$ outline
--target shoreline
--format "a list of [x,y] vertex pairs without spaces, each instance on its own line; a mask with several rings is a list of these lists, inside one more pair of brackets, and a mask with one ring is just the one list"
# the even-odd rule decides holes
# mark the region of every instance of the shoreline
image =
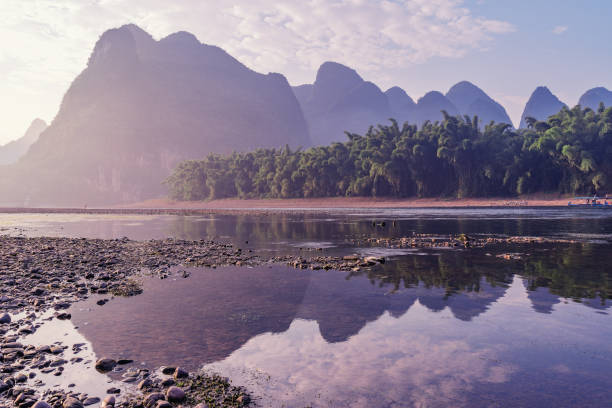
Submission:
[[428,209],[509,208],[566,207],[571,198],[564,197],[540,195],[536,196],[513,198],[478,198],[456,199],[427,198],[417,199],[389,199],[357,197],[316,198],[308,199],[225,199],[205,201],[176,201],[165,198],[153,199],[136,203],[96,207],[0,207],[0,213],[84,214],[107,214],[184,215],[252,213],[267,213],[290,212],[298,213],[315,212],[327,212],[357,209]]
[[234,198],[205,201],[177,201],[165,198],[153,199],[137,203],[115,206],[122,209],[135,208],[145,209],[154,208],[175,209],[230,210],[234,209],[249,210],[283,209],[292,210],[344,209],[367,208],[377,209],[386,208],[449,208],[516,207],[535,207],[566,206],[571,198],[555,196],[538,195],[513,198],[466,198],[462,199],[452,198],[408,198],[400,199],[388,198],[354,197],[310,198],[286,199],[238,199]]

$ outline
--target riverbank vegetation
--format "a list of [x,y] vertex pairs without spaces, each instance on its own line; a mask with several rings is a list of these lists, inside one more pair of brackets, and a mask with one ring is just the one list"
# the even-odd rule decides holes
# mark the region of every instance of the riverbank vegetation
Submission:
[[420,129],[409,123],[401,125],[391,118],[390,124],[371,127],[365,135],[347,133],[348,141],[304,150],[278,149],[264,149],[225,156],[211,155],[201,160],[182,162],[165,182],[172,198],[180,200],[198,200],[228,198],[298,198],[352,196],[395,197],[476,197],[509,196],[542,192],[566,194],[587,194],[609,192],[612,186],[612,108],[604,109],[603,105],[596,111],[578,106],[571,109],[566,108],[542,122],[527,117],[528,129],[515,130],[509,124],[489,123],[482,130],[477,117],[453,117],[445,113],[442,122],[427,122]]

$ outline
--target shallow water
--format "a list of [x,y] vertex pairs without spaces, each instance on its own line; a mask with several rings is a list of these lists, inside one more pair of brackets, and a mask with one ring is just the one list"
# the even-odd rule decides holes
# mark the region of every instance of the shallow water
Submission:
[[[304,254],[383,254],[389,261],[369,271],[349,272],[296,270],[279,264],[252,268],[229,267],[214,269],[191,268],[188,279],[177,273],[168,279],[146,278],[142,296],[115,299],[103,306],[96,305],[97,296],[72,306],[72,320],[56,330],[70,338],[85,339],[89,354],[135,359],[134,366],[154,369],[167,364],[217,371],[253,391],[260,406],[443,407],[566,406],[607,407],[612,396],[612,342],[612,318],[610,311],[612,292],[612,213],[603,211],[572,212],[565,209],[457,210],[423,210],[351,211],[301,215],[289,214],[194,217],[164,216],[66,216],[0,215],[0,225],[10,234],[77,236],[110,238],[126,236],[136,239],[172,237],[191,239],[212,238],[231,240],[245,248]],[[523,260],[502,260],[495,256],[508,247],[467,250],[404,250],[355,246],[348,240],[365,237],[399,237],[414,233],[448,234],[455,233],[562,237],[579,241],[573,244],[521,245],[511,249],[524,255]],[[39,330],[54,330],[55,320]]]

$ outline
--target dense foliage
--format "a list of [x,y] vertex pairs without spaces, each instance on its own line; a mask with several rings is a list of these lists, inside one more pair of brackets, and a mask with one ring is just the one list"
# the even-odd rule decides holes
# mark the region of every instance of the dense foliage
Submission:
[[183,200],[217,199],[230,197],[251,198],[289,198],[345,196],[408,197],[438,197],[510,196],[538,192],[555,192],[563,194],[587,194],[612,191],[612,108],[593,110],[578,106],[572,109],[565,108],[544,122],[527,117],[528,128],[516,131],[510,125],[490,123],[481,130],[477,118],[445,116],[442,122],[427,122],[421,128],[407,123],[400,127],[394,119],[389,126],[372,127],[364,136],[347,133],[349,141],[305,150],[277,149],[261,149],[246,153],[235,153],[229,156],[211,155],[203,160],[182,162],[166,181],[173,198]]

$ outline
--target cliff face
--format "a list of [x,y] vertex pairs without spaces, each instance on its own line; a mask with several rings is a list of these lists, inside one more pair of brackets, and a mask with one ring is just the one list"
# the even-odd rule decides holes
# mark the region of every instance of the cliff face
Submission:
[[31,145],[36,142],[40,134],[47,128],[47,124],[41,119],[35,119],[30,125],[23,136],[13,141],[0,146],[0,165],[12,164],[18,161],[28,150]]
[[141,200],[163,195],[165,190],[161,183],[179,161],[190,159],[199,159],[210,153],[229,153],[235,150],[246,151],[261,147],[301,146],[306,147],[311,144],[303,114],[287,80],[280,74],[262,75],[247,68],[220,48],[202,44],[192,34],[179,32],[157,41],[135,25],[105,31],[95,46],[86,68],[74,81],[65,95],[57,117],[18,164],[3,170],[11,175],[12,183],[4,183],[3,201],[9,196],[17,204],[26,199],[29,204],[46,205],[64,205],[103,204]]

